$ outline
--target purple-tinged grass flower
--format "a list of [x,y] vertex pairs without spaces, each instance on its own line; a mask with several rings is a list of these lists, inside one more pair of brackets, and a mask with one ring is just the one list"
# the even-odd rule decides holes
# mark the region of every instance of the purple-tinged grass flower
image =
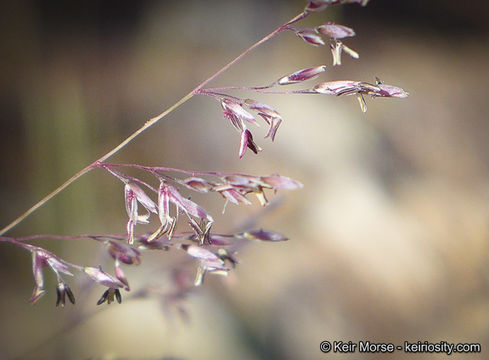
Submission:
[[[177,207],[176,216],[178,216],[178,212],[181,211],[186,214],[194,228],[198,227],[200,230],[199,234],[204,238],[207,236],[207,232],[214,220],[204,209],[194,202],[183,197],[176,188],[172,186],[162,179],[160,185],[158,192],[158,213],[161,224],[157,230],[145,240],[149,243],[166,234],[171,238],[175,229],[177,218],[170,215],[170,203],[173,203]],[[198,218],[199,224],[194,220]]]
[[[339,39],[356,36],[354,30],[346,26],[330,22],[318,26],[314,28],[296,28],[289,25],[288,30],[294,31],[297,35],[302,37],[306,41],[314,45],[326,45],[320,34],[328,36],[331,40],[330,47],[333,58],[333,66],[341,65],[341,55],[343,51],[352,57],[358,60],[359,56],[357,52],[343,44]],[[307,74],[310,70],[313,74],[311,78],[315,76],[314,72],[321,68],[317,68],[305,69],[292,75],[298,76],[299,80],[298,81],[305,81],[300,78],[305,74],[300,73],[304,70]],[[277,82],[281,85],[297,82],[297,81],[289,81],[288,77],[283,77]],[[310,38],[305,38],[301,35],[302,33],[307,34]]]
[[181,248],[187,252],[190,256],[195,258],[199,260],[200,262],[194,283],[195,286],[199,286],[203,283],[204,277],[206,273],[210,273],[218,275],[222,275],[227,276],[230,269],[225,267],[224,261],[218,256],[212,252],[200,246],[189,245],[187,244],[182,244]]
[[268,132],[266,136],[264,137],[266,138],[270,137],[272,141],[274,141],[276,134],[277,131],[279,127],[283,120],[282,118],[271,118],[270,123],[270,127]]
[[234,187],[240,189],[245,192],[253,192],[261,189],[262,188],[274,189],[275,191],[279,189],[286,189],[291,190],[303,187],[303,185],[299,182],[290,178],[278,175],[279,174],[272,174],[268,176],[235,175],[224,176],[223,180]]
[[59,260],[52,254],[45,250],[37,249],[32,252],[32,265],[34,278],[35,282],[35,286],[31,297],[29,301],[33,303],[37,302],[45,293],[44,282],[44,278],[42,270],[46,267],[50,267],[53,272],[55,272],[56,276],[61,280],[61,273],[66,275],[73,276],[73,274],[68,270],[68,266]]
[[405,98],[409,96],[409,93],[403,90],[402,88],[390,85],[383,84],[379,79],[376,85],[366,82],[346,80],[340,80],[338,81],[334,81],[321,83],[315,86],[312,90],[318,93],[338,96],[345,95],[356,95],[363,113],[367,111],[367,107],[363,95],[368,95],[373,98],[377,97],[392,98]]
[[[130,189],[131,189],[135,196],[137,200],[148,212],[157,213],[157,209],[156,205],[152,199],[148,197],[148,195],[136,184],[131,182],[127,184]],[[144,218],[146,218],[146,217],[145,215]],[[146,216],[149,217],[149,213],[148,216]]]
[[238,117],[231,111],[226,107],[222,105],[223,113],[224,117],[230,120],[231,124],[233,125],[236,130],[241,132],[245,126],[242,119]]
[[343,25],[333,23],[329,22],[318,26],[315,29],[317,32],[327,36],[334,40],[343,38],[347,37],[351,37],[355,36],[355,32],[353,29]]
[[125,264],[132,265],[130,264],[140,265],[140,252],[136,249],[126,244],[111,240],[107,242],[108,251],[111,256],[114,260],[118,260]]
[[236,205],[243,204],[247,205],[251,205],[251,202],[240,192],[233,187],[233,186],[225,184],[226,185],[221,185],[214,188],[215,191],[220,193],[225,199]]
[[[166,234],[169,234],[169,238],[171,238],[175,229],[176,223],[176,218],[173,218],[170,214],[170,202],[169,185],[163,180],[161,180],[158,192],[158,214],[160,222],[160,226],[147,240],[148,243],[153,241]],[[178,217],[178,211],[177,214]]]
[[45,259],[37,254],[36,252],[32,252],[32,263],[34,278],[36,284],[34,288],[33,293],[29,301],[32,303],[34,303],[38,300],[45,294],[44,283],[44,279],[42,271],[43,266],[44,267],[48,265]]
[[119,280],[113,276],[104,271],[103,271],[101,267],[97,268],[93,267],[84,267],[83,269],[86,274],[93,280],[98,283],[109,288],[121,288],[125,285]]
[[242,158],[247,148],[249,148],[256,154],[262,149],[253,141],[253,137],[251,133],[247,128],[244,122],[245,120],[258,126],[259,125],[255,118],[241,106],[238,102],[227,99],[222,99],[221,104],[223,111],[224,116],[228,118],[236,129],[241,133],[241,136],[239,152],[239,157]]
[[265,121],[266,119],[275,117],[277,118],[281,118],[281,116],[276,109],[275,109],[270,106],[256,101],[252,99],[246,99],[244,103],[251,109],[257,111],[259,115],[263,117],[265,114]]
[[287,177],[276,174],[272,174],[268,176],[264,176],[260,177],[260,181],[265,184],[274,189],[275,191],[279,189],[293,190],[298,189],[303,187],[303,184],[297,181]]
[[[126,211],[129,218],[126,226],[128,235],[128,243],[133,245],[134,241],[134,226],[139,223],[144,224],[150,223],[149,222],[150,213],[158,214],[158,210],[156,205],[146,194],[139,186],[132,182],[128,182],[125,186],[125,199]],[[139,215],[138,208],[138,202],[146,209],[147,213],[143,215]]]
[[190,227],[194,230],[194,232],[198,239],[201,245],[206,244],[209,242],[209,238],[210,230],[212,226],[213,223],[202,220],[198,224],[194,219],[190,218],[189,219],[189,223]]
[[209,245],[220,246],[229,246],[233,244],[236,237],[227,235],[213,234],[213,233],[209,235]]
[[159,191],[158,206],[161,225],[147,240],[147,244],[166,234],[171,238],[175,229],[177,218],[171,217],[169,208],[171,202],[175,205],[177,210],[176,212],[178,217],[178,212],[181,211],[186,214],[190,222],[190,224],[201,240],[201,242],[205,242],[207,238],[211,226],[214,221],[211,215],[207,213],[204,209],[194,202],[183,197],[176,188],[172,186],[163,180],[161,180]]
[[181,244],[181,248],[186,251],[188,255],[202,261],[206,262],[215,263],[219,263],[224,266],[224,262],[215,254],[209,250],[206,249],[200,246],[191,245],[185,244]]
[[194,177],[184,179],[181,183],[181,184],[192,190],[197,191],[201,193],[207,193],[212,188],[213,184],[206,180],[202,178]]
[[[162,235],[153,239],[150,239],[150,237],[146,236],[142,236],[138,244],[138,249],[145,250],[161,250],[168,251],[171,244],[171,240],[170,235],[173,235],[173,233],[170,234],[170,233],[165,236]],[[150,240],[148,241],[149,238]]]
[[75,298],[70,288],[65,282],[61,281],[59,282],[58,282],[56,290],[57,290],[57,300],[56,304],[57,308],[60,304],[62,308],[63,307],[65,306],[66,295],[70,301],[74,306],[75,302]]
[[168,184],[167,183],[167,187],[169,196],[169,200],[181,210],[188,215],[194,216],[194,217],[199,219],[206,220],[209,222],[214,222],[213,218],[201,207],[194,202],[190,200],[183,197],[176,188]]
[[365,82],[346,80],[334,81],[321,83],[315,86],[312,90],[318,93],[336,95],[336,96],[345,95],[352,95],[357,93],[370,95],[372,97],[386,97],[405,98],[410,94],[399,87],[398,87],[381,83],[376,84],[376,85]]
[[260,103],[254,100],[250,99],[246,99],[245,103],[249,108],[258,112],[258,115],[262,117],[267,123],[270,127],[268,132],[265,138],[270,137],[273,142],[277,131],[279,127],[283,120],[281,116],[278,111],[268,105]]
[[286,189],[291,190],[301,188],[302,184],[292,179],[275,174],[260,177],[256,176],[237,174],[224,176],[222,178],[224,184],[216,186],[211,190],[218,192],[229,201],[237,205],[241,203],[247,205],[251,204],[246,195],[253,192],[258,198],[260,202],[263,206],[268,203],[264,194],[264,189],[272,189],[276,191],[280,189]]
[[401,98],[405,98],[409,96],[409,93],[403,90],[402,88],[390,85],[386,85],[386,84],[381,83],[376,85],[378,89],[375,89],[375,91],[370,91],[368,94],[372,97],[388,97]]
[[312,30],[303,29],[299,29],[295,31],[296,35],[302,39],[309,44],[314,46],[325,45],[325,43],[321,36],[316,33]]
[[103,293],[102,297],[98,300],[97,305],[103,304],[106,300],[108,304],[114,301],[114,295],[118,303],[121,303],[121,295],[119,289],[127,285],[117,278],[103,271],[101,267],[97,268],[93,267],[85,267],[83,270],[91,279],[100,284],[109,288]]
[[[229,99],[222,99],[221,101],[221,105],[226,114],[230,114],[239,119],[248,121],[249,122],[259,126],[255,118],[248,112],[238,103]],[[238,129],[242,129],[241,125]]]
[[[326,44],[320,34],[330,37],[330,48],[333,58],[333,66],[341,65],[341,55],[343,51],[352,57],[358,60],[359,56],[357,52],[343,44],[339,39],[355,36],[354,30],[346,26],[332,23],[326,23],[313,28],[300,28],[292,26],[288,26],[287,29],[293,31],[305,41],[315,46]],[[302,80],[300,77],[304,74],[298,72],[288,76],[295,75],[299,77],[298,81],[291,81],[286,77],[280,78],[277,84],[284,85],[306,80],[309,78]],[[320,68],[303,69],[302,71],[309,70],[313,72]]]
[[244,175],[229,175],[222,178],[226,183],[234,188],[238,191],[244,196],[249,193],[254,193],[257,197],[261,205],[264,206],[268,204],[268,202],[263,191],[264,188],[272,188],[267,184],[262,182],[259,177]]
[[256,154],[262,150],[253,140],[253,137],[251,133],[248,129],[244,129],[241,133],[240,147],[239,150],[239,158],[243,157],[245,153],[247,148],[248,148]]
[[231,185],[235,187],[244,188],[254,187],[255,185],[260,183],[260,178],[256,176],[251,175],[239,174],[230,174],[222,177],[222,180],[226,183]]
[[105,291],[101,297],[97,302],[97,305],[101,305],[103,303],[107,301],[108,306],[109,305],[113,302],[114,302],[114,297],[120,305],[122,299],[121,294],[118,288],[110,288]]
[[313,89],[315,92],[323,94],[340,96],[341,95],[351,95],[357,93],[361,89],[359,81],[343,80],[337,80],[335,81],[324,82],[315,86]]
[[360,106],[363,112],[367,112],[367,106],[363,94],[366,94],[373,98],[379,97],[386,98],[406,98],[410,94],[399,87],[383,84],[377,77],[377,84],[375,85],[369,83],[363,82],[359,85],[362,87],[357,96]]
[[320,74],[326,70],[326,65],[321,65],[315,67],[307,68],[299,70],[291,74],[284,76],[277,80],[278,85],[285,85],[292,84],[309,80],[316,79]]

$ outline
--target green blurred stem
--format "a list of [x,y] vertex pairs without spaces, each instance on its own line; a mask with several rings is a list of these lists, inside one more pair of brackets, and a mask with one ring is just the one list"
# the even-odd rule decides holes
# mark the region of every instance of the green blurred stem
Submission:
[[3,235],[9,231],[42,206],[55,196],[82,176],[86,174],[98,166],[98,164],[103,162],[121,150],[139,135],[190,99],[195,95],[200,93],[203,88],[210,82],[227,70],[250,52],[259,46],[277,35],[288,28],[286,27],[304,18],[309,14],[302,12],[264,37],[260,40],[244,51],[238,56],[200,84],[194,89],[170,107],[158,115],[150,119],[141,127],[113,149],[95,161],[78,172],[50,193],[9,224],[0,230],[0,235]]

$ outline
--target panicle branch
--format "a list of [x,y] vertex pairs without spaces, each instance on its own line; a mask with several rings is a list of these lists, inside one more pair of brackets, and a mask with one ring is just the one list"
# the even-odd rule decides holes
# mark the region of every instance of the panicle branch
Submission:
[[[195,287],[201,285],[206,274],[227,275],[240,262],[236,257],[237,252],[250,240],[276,242],[288,240],[283,235],[270,231],[256,230],[229,235],[209,233],[205,244],[202,244],[200,238],[196,232],[186,232],[173,234],[172,238],[165,235],[152,240],[150,233],[135,236],[135,243],[131,245],[126,243],[125,235],[107,234],[67,236],[44,234],[42,238],[71,240],[80,239],[93,239],[100,242],[104,246],[109,257],[114,260],[114,276],[103,270],[101,266],[82,266],[66,261],[53,253],[41,247],[25,243],[26,238],[0,237],[0,242],[8,242],[31,252],[32,258],[32,269],[35,282],[33,293],[29,301],[34,305],[46,292],[43,269],[48,268],[56,275],[57,280],[56,291],[57,295],[56,306],[65,307],[67,297],[72,304],[76,304],[75,297],[71,289],[64,280],[63,276],[75,276],[70,270],[75,270],[85,274],[94,282],[106,288],[97,305],[106,302],[110,304],[116,299],[121,304],[122,296],[120,290],[130,291],[129,283],[122,269],[122,265],[140,265],[142,252],[150,250],[158,250],[169,251],[170,249],[181,250],[191,258],[196,259],[198,264],[194,282]],[[31,238],[41,238],[36,235]]]
[[[248,91],[267,94],[323,94],[340,96],[345,95],[357,95],[362,112],[367,112],[367,106],[364,96],[391,98],[403,98],[409,95],[406,91],[399,87],[384,84],[377,78],[376,84],[361,81],[339,80],[320,83],[312,87],[298,90],[274,90],[278,87],[286,85],[296,84],[315,79],[326,71],[326,64],[312,67],[301,69],[279,78],[268,85],[260,86],[233,86],[214,88],[201,88],[195,93],[209,96],[219,101],[222,109],[223,116],[228,119],[236,130],[240,133],[239,158],[243,157],[248,148],[256,154],[262,150],[260,146],[255,143],[253,135],[247,124],[259,125],[253,112],[264,120],[269,125],[269,129],[265,137],[274,141],[279,127],[283,123],[283,118],[277,110],[254,99],[238,97],[227,92],[232,91]],[[294,25],[299,21],[294,21],[284,25],[283,30],[291,31],[307,43],[316,47],[329,44],[333,60],[333,66],[341,65],[343,52],[355,59],[359,58],[359,53],[345,45],[342,40],[356,35],[355,31],[347,26],[331,22],[327,22],[314,27],[306,27]],[[332,5],[356,3],[365,6],[369,0],[310,0],[305,8],[303,19],[311,13],[322,11]]]
[[[341,65],[343,52],[355,59],[359,59],[359,54],[344,44],[344,39],[355,36],[355,31],[347,26],[327,21],[314,27],[304,27],[295,25],[311,14],[339,4],[358,4],[365,6],[369,0],[309,0],[304,11],[276,29],[251,46],[203,82],[168,109],[149,120],[119,145],[80,171],[0,231],[0,242],[8,242],[29,251],[32,256],[32,268],[35,284],[30,302],[35,304],[45,293],[44,270],[48,267],[55,275],[57,280],[56,291],[57,295],[56,306],[64,307],[67,300],[75,305],[75,295],[64,279],[77,271],[103,287],[104,292],[96,304],[122,302],[121,290],[130,291],[129,282],[122,267],[139,265],[144,251],[179,251],[185,254],[185,264],[190,260],[196,267],[195,274],[191,278],[181,265],[172,269],[173,291],[161,294],[164,304],[176,306],[180,313],[186,313],[179,303],[197,286],[202,284],[207,274],[227,276],[238,263],[237,253],[243,245],[251,240],[277,242],[288,240],[282,235],[273,231],[254,230],[230,234],[216,234],[211,231],[215,220],[209,212],[184,193],[191,192],[204,194],[217,193],[228,203],[250,205],[249,195],[254,195],[262,206],[268,205],[267,193],[302,188],[301,182],[276,174],[261,176],[213,171],[199,172],[165,167],[110,163],[106,161],[147,129],[159,121],[195,95],[207,95],[219,102],[223,115],[241,135],[238,154],[241,159],[249,148],[255,155],[262,150],[254,139],[250,126],[260,126],[259,117],[269,126],[265,137],[274,141],[283,117],[275,108],[256,99],[231,95],[230,91],[248,91],[258,94],[318,94],[340,96],[354,95],[358,98],[362,111],[367,111],[364,95],[374,98],[405,98],[409,94],[400,87],[385,84],[377,78],[375,84],[363,81],[341,80],[321,82],[307,88],[292,90],[287,90],[288,86],[315,80],[326,71],[326,65],[307,67],[282,76],[265,86],[233,86],[217,88],[205,88],[209,83],[257,47],[283,32],[291,31],[308,44],[316,47],[329,45],[333,59],[333,66]],[[53,197],[82,176],[97,168],[103,169],[123,183],[124,202],[127,218],[125,234],[89,234],[69,236],[42,234],[16,238],[2,236]],[[105,248],[107,256],[113,261],[114,269],[113,275],[107,272],[99,265],[82,266],[66,261],[48,250],[28,243],[42,238],[64,240],[93,239]],[[122,172],[126,167],[153,175],[153,184]],[[189,231],[176,232],[181,217],[185,219]],[[140,223],[152,226],[152,231],[138,233]],[[146,292],[142,292],[137,296],[145,296]]]
[[[302,184],[295,180],[276,174],[265,176],[255,176],[236,173],[208,172],[195,172],[163,167],[153,167],[131,164],[100,163],[99,167],[104,169],[124,183],[124,191],[125,203],[128,220],[126,225],[129,245],[134,243],[134,229],[137,224],[149,224],[151,212],[159,217],[159,225],[146,241],[151,242],[164,235],[173,236],[180,214],[185,215],[191,228],[199,238],[201,244],[208,242],[208,235],[214,221],[213,217],[203,208],[189,198],[183,197],[177,186],[200,193],[218,193],[227,201],[237,205],[242,204],[247,205],[251,204],[246,195],[254,194],[262,206],[268,205],[268,201],[265,195],[267,189],[276,192],[281,189],[291,190],[301,188]],[[159,183],[158,191],[152,186],[142,182],[150,192],[154,193],[156,200],[152,199],[141,187],[137,185],[134,177],[130,178],[123,174],[119,169],[124,167],[137,169],[152,174]],[[144,208],[144,213],[140,214],[138,204]]]

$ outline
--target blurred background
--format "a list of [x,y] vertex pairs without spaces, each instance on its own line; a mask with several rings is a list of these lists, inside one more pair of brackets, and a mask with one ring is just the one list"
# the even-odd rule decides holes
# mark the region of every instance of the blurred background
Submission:
[[[279,203],[270,211],[263,211],[257,202],[248,207],[229,206],[222,216],[223,199],[214,194],[198,200],[216,218],[215,232],[232,233],[250,219],[259,227],[284,233],[291,239],[284,243],[252,243],[239,254],[241,263],[229,278],[211,277],[183,304],[190,317],[185,322],[175,309],[164,311],[157,297],[95,307],[103,288],[87,288],[82,276],[69,280],[78,305],[55,309],[55,279],[46,271],[48,294],[32,307],[28,302],[34,284],[29,253],[6,243],[0,245],[0,359],[312,359],[347,359],[370,358],[360,354],[322,354],[318,346],[322,340],[391,342],[399,346],[405,341],[480,342],[484,353],[489,345],[489,120],[486,97],[489,90],[488,2],[372,0],[366,8],[355,5],[335,7],[309,17],[303,25],[314,26],[331,20],[354,28],[358,36],[344,42],[361,54],[358,61],[344,55],[342,67],[332,67],[328,47],[314,48],[290,33],[284,33],[258,49],[213,82],[212,86],[268,84],[281,76],[309,66],[329,65],[320,81],[350,79],[373,82],[376,75],[389,84],[401,86],[412,94],[406,99],[367,99],[368,113],[362,114],[354,97],[258,95],[241,93],[277,108],[285,119],[273,144],[265,138],[266,126],[253,130],[256,142],[264,149],[257,157],[249,151],[241,161],[238,156],[239,135],[222,115],[218,104],[210,98],[196,96],[114,157],[112,161],[200,170],[232,171],[260,175],[276,172],[303,182],[303,190],[278,194]],[[0,152],[0,216],[2,227],[87,164],[115,146],[148,119],[161,112],[257,40],[301,11],[306,1],[111,1],[17,1],[1,3]],[[45,233],[66,234],[124,232],[126,217],[121,184],[102,171],[94,171],[77,182],[8,234],[18,236]],[[156,252],[144,256],[141,265],[126,270],[134,292],[149,284],[166,285],[171,264],[180,254]],[[110,261],[97,243],[47,240],[35,242],[76,264],[110,266]],[[426,354],[417,355],[395,352],[395,359],[427,358]]]

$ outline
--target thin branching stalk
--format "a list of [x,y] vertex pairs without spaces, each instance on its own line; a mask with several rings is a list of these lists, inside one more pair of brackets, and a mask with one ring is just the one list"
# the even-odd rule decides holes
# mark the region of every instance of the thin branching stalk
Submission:
[[[232,234],[218,234],[211,230],[215,220],[212,215],[183,192],[218,194],[225,200],[224,209],[228,203],[239,205],[251,205],[250,197],[255,197],[263,207],[269,204],[267,197],[271,193],[276,194],[278,190],[295,190],[303,187],[302,182],[274,173],[262,176],[214,171],[190,171],[167,167],[111,163],[106,161],[146,130],[196,95],[206,95],[216,100],[221,106],[223,115],[240,134],[239,158],[243,158],[248,148],[256,154],[262,150],[255,142],[249,124],[259,125],[257,118],[264,121],[270,126],[266,137],[273,141],[283,118],[277,110],[252,98],[241,98],[226,92],[241,90],[270,94],[311,94],[339,96],[356,95],[363,113],[368,110],[364,97],[379,98],[405,98],[409,94],[400,87],[385,84],[377,77],[375,84],[364,81],[350,80],[338,80],[322,82],[301,90],[282,90],[287,86],[317,79],[326,69],[326,65],[318,65],[301,69],[280,77],[264,86],[231,86],[215,88],[204,88],[213,80],[259,46],[284,31],[291,31],[311,46],[326,45],[323,35],[329,38],[329,44],[333,57],[333,66],[341,65],[342,51],[357,60],[360,55],[338,40],[356,35],[354,30],[345,26],[328,22],[313,28],[291,26],[312,12],[320,11],[331,5],[351,3],[367,4],[368,0],[310,0],[304,11],[259,40],[163,112],[152,118],[113,149],[77,173],[0,231],[0,242],[7,242],[22,248],[32,254],[32,266],[35,283],[33,293],[29,301],[34,305],[46,292],[43,270],[51,270],[56,276],[57,306],[65,307],[66,299],[74,305],[76,301],[73,293],[63,276],[73,276],[72,269],[81,272],[106,289],[96,305],[122,301],[121,290],[130,291],[130,286],[123,270],[122,265],[139,265],[142,253],[148,250],[182,251],[198,265],[195,276],[182,268],[175,268],[172,292],[162,295],[165,306],[181,302],[194,287],[202,285],[206,274],[227,276],[239,261],[236,255],[243,244],[249,241],[281,242],[289,239],[285,236],[274,231],[245,229],[241,232]],[[125,234],[93,234],[71,235],[40,234],[21,237],[7,237],[6,233],[83,175],[97,168],[103,169],[122,183],[127,217]],[[66,261],[47,249],[27,243],[39,239],[71,240],[90,239],[98,242],[113,260],[114,276],[104,270],[100,266],[82,266]],[[148,182],[124,173],[124,169],[132,169],[152,175],[153,180]],[[138,224],[152,224],[153,230],[140,234]],[[186,223],[192,231],[188,232],[176,232],[177,224]],[[183,278],[178,273],[184,271]]]
[[308,13],[302,12],[285,23],[255,43],[215,73],[205,80],[195,88],[163,112],[147,121],[145,124],[133,133],[122,142],[110,151],[95,161],[78,172],[30,208],[17,218],[0,230],[0,235],[3,235],[12,229],[59,193],[81,177],[97,167],[102,163],[120,151],[142,133],[165,117],[197,94],[209,83],[231,67],[249,53],[259,46],[277,35],[288,28],[292,24],[307,17]]

